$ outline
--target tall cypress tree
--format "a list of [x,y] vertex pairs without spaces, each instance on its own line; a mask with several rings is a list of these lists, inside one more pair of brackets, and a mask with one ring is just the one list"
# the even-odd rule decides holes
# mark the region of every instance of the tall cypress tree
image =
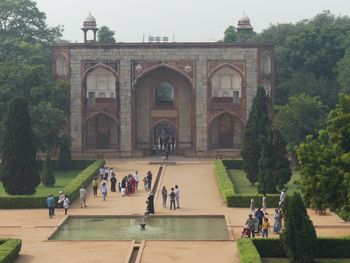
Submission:
[[67,170],[71,169],[72,158],[71,155],[71,148],[70,150],[71,144],[71,140],[69,136],[67,135],[63,135],[61,139],[59,155],[57,165],[59,169]]
[[259,144],[261,148],[261,153],[258,165],[259,170],[258,173],[258,180],[259,184],[258,189],[259,193],[276,193],[277,189],[281,190],[290,179],[292,174],[289,164],[289,161],[287,157],[286,144],[279,130],[275,128],[268,130],[266,137],[262,135],[259,139]]
[[56,181],[55,178],[52,163],[51,158],[49,154],[47,154],[43,168],[41,174],[41,180],[42,184],[48,187],[52,187],[54,186]]
[[5,128],[3,136],[2,154],[1,177],[5,191],[9,194],[14,195],[27,195],[34,194],[40,182],[36,159],[36,149],[33,138],[31,126],[31,122],[28,110],[28,104],[25,98],[17,97],[10,102],[8,113],[5,122]]
[[267,102],[267,98],[265,90],[263,87],[258,87],[256,95],[253,100],[248,120],[246,125],[243,144],[243,148],[241,153],[243,160],[243,168],[247,175],[248,180],[254,185],[257,181],[258,173],[258,163],[260,158],[261,148],[258,142],[259,135],[266,136],[267,129],[270,127],[271,123],[268,115]]
[[295,193],[289,200],[288,198],[285,207],[285,229],[280,237],[286,252],[289,258],[291,258],[292,262],[309,263],[313,262],[315,257],[317,254],[317,238],[315,229],[312,222],[307,214],[307,212],[303,201],[299,193]]

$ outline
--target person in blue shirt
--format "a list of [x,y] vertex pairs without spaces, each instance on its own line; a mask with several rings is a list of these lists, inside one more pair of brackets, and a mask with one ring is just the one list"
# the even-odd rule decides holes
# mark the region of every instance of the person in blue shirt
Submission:
[[55,213],[55,200],[53,194],[50,194],[47,199],[47,204],[49,212],[49,216],[51,219],[53,215],[54,217]]

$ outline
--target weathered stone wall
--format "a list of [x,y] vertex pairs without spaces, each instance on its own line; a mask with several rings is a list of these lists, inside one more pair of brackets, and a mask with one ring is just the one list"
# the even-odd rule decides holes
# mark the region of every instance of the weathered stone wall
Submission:
[[191,88],[185,80],[183,79],[179,85],[178,105],[179,119],[179,136],[178,134],[179,146],[178,144],[179,149],[186,149],[191,148],[192,144],[192,140],[191,135],[192,135],[191,124],[191,95],[192,93]]
[[[140,44],[140,47],[126,47],[127,44],[121,47],[117,45],[104,47],[96,45],[93,49],[91,45],[70,44],[70,60],[71,106],[71,135],[73,139],[72,146],[73,151],[82,151],[82,127],[84,115],[82,104],[82,73],[82,65],[83,61],[95,61],[103,63],[118,61],[120,66],[119,75],[120,116],[116,116],[120,121],[120,149],[121,155],[130,156],[132,151],[132,119],[133,119],[131,106],[132,74],[132,61],[142,60],[157,61],[165,63],[168,61],[181,60],[193,60],[196,66],[191,70],[195,72],[194,77],[195,91],[193,95],[194,97],[195,108],[194,115],[195,119],[194,150],[199,153],[207,151],[208,118],[207,109],[208,98],[207,96],[208,60],[241,60],[245,62],[246,112],[245,120],[247,118],[256,89],[258,83],[257,72],[257,47],[253,46],[244,47],[240,46],[204,47],[200,45],[193,44],[186,46],[186,44],[180,44],[178,48],[166,48],[166,45],[159,47],[155,47],[154,45]],[[188,131],[183,131],[183,136],[188,137]],[[188,118],[183,126],[188,127]],[[150,135],[144,134],[145,138]],[[190,89],[186,89],[185,93]]]

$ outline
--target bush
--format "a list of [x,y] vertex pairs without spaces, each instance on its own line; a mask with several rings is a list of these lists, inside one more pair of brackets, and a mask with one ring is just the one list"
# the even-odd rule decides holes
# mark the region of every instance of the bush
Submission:
[[230,178],[227,173],[227,171],[225,167],[222,162],[222,161],[217,160],[219,161],[215,161],[216,178],[217,178],[219,189],[221,193],[224,200],[229,207],[232,206],[233,199],[234,193],[235,195],[233,184]]
[[285,258],[286,256],[283,245],[280,239],[274,239],[270,238],[268,239],[264,239],[258,238],[260,239],[252,239],[253,243],[255,246],[258,252],[262,258]]
[[[97,160],[92,164],[85,169],[62,190],[69,195],[71,202],[76,198],[77,198],[79,193],[79,189],[84,185],[88,184],[97,173],[100,167],[104,166],[105,160]],[[0,197],[0,208],[7,209],[30,208],[47,208],[46,196],[7,196],[5,197]],[[56,195],[56,200],[58,198]]]
[[[226,168],[223,163],[226,161],[232,162],[233,161],[242,161],[240,160],[216,160],[215,163],[216,176],[217,178],[219,189],[222,195],[224,200],[228,207],[249,207],[251,199],[254,198],[257,207],[262,206],[262,199],[263,195],[257,194],[236,194],[234,190],[234,185],[230,177],[227,172]],[[279,195],[275,194],[269,194],[265,197],[267,197],[267,207],[277,207],[279,202]]]
[[240,262],[243,263],[262,263],[261,258],[258,252],[258,251],[254,245],[252,239],[251,239],[242,238],[237,240],[237,246],[240,258]]
[[222,162],[226,168],[227,169],[231,170],[233,169],[237,169],[242,170],[243,168],[243,161],[241,160],[233,160],[225,159],[223,160],[222,161]]
[[281,235],[281,239],[285,250],[289,258],[294,262],[306,263],[310,262],[314,262],[314,259],[317,255],[317,238],[315,229],[307,213],[305,206],[301,197],[299,193],[294,193],[293,197],[287,200],[285,204],[285,230]]
[[2,243],[0,246],[0,263],[10,263],[15,262],[16,258],[17,258],[22,246],[22,241],[17,239],[2,239],[1,242]]
[[59,156],[57,162],[57,166],[59,169],[66,170],[70,170],[71,168],[72,161],[71,152],[71,140],[69,136],[67,135],[63,135],[61,139],[60,146]]
[[49,153],[46,157],[46,159],[43,168],[41,172],[41,181],[44,186],[48,187],[52,187],[54,186],[56,181],[55,178],[53,170],[51,158],[50,159]]
[[350,258],[350,237],[345,237],[347,238],[319,238],[318,241],[318,257],[321,258]]

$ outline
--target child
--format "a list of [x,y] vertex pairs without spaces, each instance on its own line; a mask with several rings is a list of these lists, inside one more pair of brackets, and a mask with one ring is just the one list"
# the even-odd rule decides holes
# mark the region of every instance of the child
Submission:
[[264,221],[262,224],[262,235],[263,239],[264,237],[268,238],[268,234],[270,226],[269,222],[268,221],[268,217],[267,219],[265,216]]
[[146,175],[143,179],[144,185],[144,189],[147,193],[148,189],[148,181]]
[[64,201],[63,202],[63,206],[65,210],[65,215],[67,215],[67,212],[69,207],[70,201],[67,195],[66,194]]

